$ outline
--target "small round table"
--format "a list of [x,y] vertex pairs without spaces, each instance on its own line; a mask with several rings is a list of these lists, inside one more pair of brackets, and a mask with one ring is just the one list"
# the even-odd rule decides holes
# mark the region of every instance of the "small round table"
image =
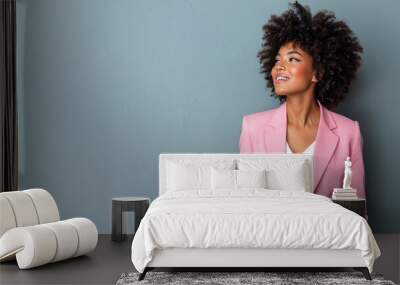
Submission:
[[122,233],[123,223],[122,218],[123,212],[130,211],[134,211],[135,215],[135,233],[141,220],[144,216],[148,208],[150,203],[150,199],[145,197],[117,197],[112,199],[112,241],[122,241],[126,239],[126,234]]

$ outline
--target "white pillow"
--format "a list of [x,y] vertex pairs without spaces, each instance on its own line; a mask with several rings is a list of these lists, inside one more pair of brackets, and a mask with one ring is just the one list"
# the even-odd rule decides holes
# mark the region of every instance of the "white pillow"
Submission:
[[237,178],[237,187],[240,188],[267,188],[267,172],[264,168],[260,170],[236,170]]
[[166,161],[166,185],[167,191],[178,191],[198,189],[204,189],[211,190],[211,168],[222,169],[235,169],[235,161],[207,160],[195,160],[185,159],[187,160]]
[[297,164],[293,165],[293,167],[285,169],[273,169],[269,170],[267,174],[268,186],[269,189],[280,190],[286,190],[301,191],[305,192],[309,189],[309,185],[306,173],[307,171],[306,166],[308,165],[304,162],[301,164]]
[[241,188],[266,188],[267,184],[267,178],[265,169],[259,170],[239,170],[219,169],[211,168],[211,189],[215,190],[222,189],[228,189],[237,190]]
[[211,189],[215,190],[220,189],[236,189],[236,170],[225,169],[221,169],[211,168]]
[[311,170],[310,164],[307,160],[289,159],[290,158],[282,159],[274,159],[270,158],[266,159],[238,159],[237,163],[239,170],[267,169],[267,189],[302,191],[312,191]]

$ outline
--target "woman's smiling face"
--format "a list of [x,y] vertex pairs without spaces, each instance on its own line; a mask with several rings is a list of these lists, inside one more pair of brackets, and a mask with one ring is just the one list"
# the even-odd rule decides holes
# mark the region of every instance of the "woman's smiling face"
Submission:
[[272,75],[275,93],[280,96],[287,96],[306,93],[311,87],[313,90],[317,81],[313,68],[312,59],[311,55],[310,55],[299,47],[295,47],[292,42],[288,42],[280,47],[275,59],[275,64],[271,71],[271,75]]

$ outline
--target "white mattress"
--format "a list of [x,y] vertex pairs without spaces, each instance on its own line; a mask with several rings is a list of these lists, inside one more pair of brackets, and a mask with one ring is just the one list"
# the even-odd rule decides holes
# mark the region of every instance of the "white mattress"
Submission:
[[205,249],[209,248],[300,249],[338,249],[359,250],[364,261],[371,273],[374,261],[380,255],[380,251],[372,234],[370,227],[364,218],[334,203],[327,197],[306,192],[253,189],[244,189],[233,191],[227,189],[216,192],[209,191],[191,190],[176,192],[168,192],[153,201],[145,216],[141,222],[132,244],[132,261],[137,271],[142,272],[152,259],[156,249],[180,248],[194,248]]

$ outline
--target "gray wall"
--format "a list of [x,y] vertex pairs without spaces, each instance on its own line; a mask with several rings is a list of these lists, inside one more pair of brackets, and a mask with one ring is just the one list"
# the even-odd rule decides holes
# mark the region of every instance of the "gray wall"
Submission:
[[[20,144],[20,188],[41,187],[48,189],[58,202],[62,218],[84,216],[93,220],[101,233],[109,233],[111,221],[111,197],[133,195],[156,198],[158,191],[158,154],[165,152],[237,152],[242,115],[277,107],[278,102],[269,97],[256,55],[261,46],[262,26],[272,14],[279,14],[288,8],[287,1],[243,1],[221,0],[217,1],[159,0],[128,1],[84,0],[17,0],[18,40],[18,93]],[[344,19],[356,33],[365,49],[363,66],[357,79],[352,86],[350,95],[337,111],[360,122],[365,144],[364,148],[370,224],[375,232],[387,233],[400,232],[400,210],[399,139],[399,96],[397,87],[400,70],[399,51],[400,1],[306,1],[302,0],[315,12],[321,9],[333,10],[339,19]]]

